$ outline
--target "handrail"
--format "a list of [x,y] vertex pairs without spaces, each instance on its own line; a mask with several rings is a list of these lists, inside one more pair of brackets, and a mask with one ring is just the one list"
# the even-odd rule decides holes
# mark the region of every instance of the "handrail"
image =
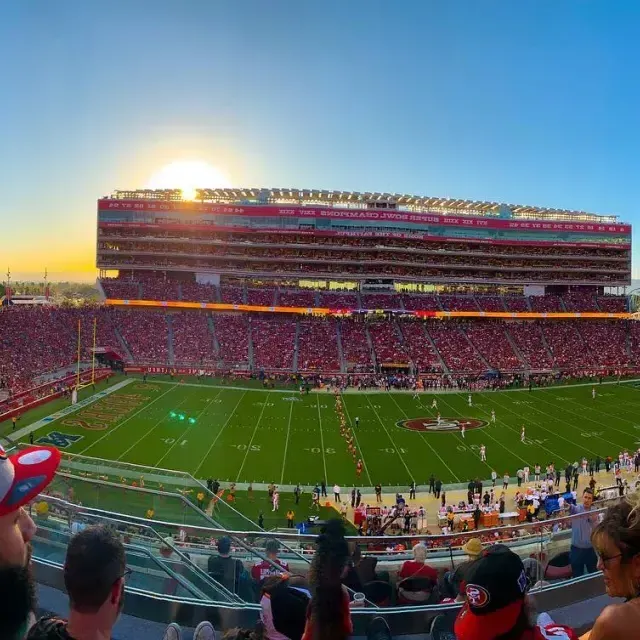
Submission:
[[[191,592],[199,598],[208,599],[206,594],[184,580],[184,578],[178,574],[170,567],[163,564],[152,554],[148,548],[141,546],[129,544],[125,544],[125,549],[129,549],[141,553],[151,560],[160,570],[166,573],[182,585],[186,590]],[[58,534],[61,532],[42,525],[39,529]],[[42,539],[45,542],[56,545],[54,541]],[[62,532],[62,534],[71,537],[71,534],[67,532]],[[36,532],[36,539],[39,537]],[[52,564],[58,566],[56,562]],[[47,562],[53,562],[49,560]]]
[[[231,537],[239,546],[252,553],[260,554],[244,542],[241,538],[256,538],[301,541],[315,540],[315,534],[304,534],[276,533],[264,531],[241,531],[172,522],[154,519],[147,519],[131,515],[117,513],[103,509],[84,507],[47,494],[39,494],[42,499],[55,502],[75,512],[82,509],[95,514],[104,514],[108,517],[125,517],[138,526],[150,525],[170,528],[175,527],[201,533],[208,536],[215,535]],[[429,548],[446,550],[461,547],[464,543],[453,546],[445,544],[448,539],[464,540],[484,535],[516,531],[524,529],[533,529],[552,526],[565,523],[577,518],[585,517],[585,514],[573,514],[537,522],[502,526],[473,531],[431,535],[422,534],[391,536],[346,536],[346,539],[361,544],[375,543],[406,542],[422,541],[427,542],[445,542],[442,546]],[[568,530],[554,531],[536,531],[534,535],[558,535]],[[604,513],[607,506],[594,509],[588,513],[597,515]],[[291,551],[308,565],[310,561],[296,551]],[[621,498],[614,498],[606,501],[608,505],[617,502]],[[522,536],[513,538],[514,542],[527,540]]]
[[[229,590],[223,585],[219,583],[204,571],[176,546],[172,545],[172,550],[175,551],[185,564],[191,568],[203,580],[226,594],[230,599],[239,599],[238,596]],[[139,525],[138,523],[137,527],[147,530],[152,532],[152,537],[154,537],[163,544],[166,545],[161,535],[152,527],[148,525]],[[102,515],[98,518],[104,520],[130,526],[130,523],[120,519]],[[80,511],[76,515],[89,519],[98,519],[97,515],[89,513],[85,511]]]

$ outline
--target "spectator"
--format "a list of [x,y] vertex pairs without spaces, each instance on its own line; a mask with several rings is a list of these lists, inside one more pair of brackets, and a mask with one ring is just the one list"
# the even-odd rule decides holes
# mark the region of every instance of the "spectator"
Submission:
[[94,638],[110,638],[116,621],[124,605],[124,590],[125,578],[128,574],[124,547],[115,531],[103,526],[88,528],[73,537],[68,546],[64,569],[64,581],[69,598],[70,612],[68,621],[52,617],[41,618],[31,630],[28,636],[30,640],[40,640],[51,639],[60,640]]
[[349,607],[349,595],[347,589],[342,585],[341,580],[347,567],[348,555],[348,546],[344,536],[344,526],[341,520],[328,521],[317,540],[316,551],[311,567],[312,598],[307,617],[303,640],[346,640],[354,632]]
[[35,524],[23,507],[49,484],[60,462],[60,455],[57,450],[43,447],[30,448],[8,457],[0,445],[0,591],[3,595],[0,599],[0,624],[2,637],[12,640],[22,639],[33,622],[33,613],[35,606],[35,583],[30,569],[31,549],[30,542],[36,531]]
[[262,560],[254,565],[251,571],[252,578],[257,582],[261,584],[266,577],[274,575],[280,575],[289,571],[289,567],[287,562],[279,559],[278,554],[280,547],[279,542],[275,539],[269,539],[265,546],[266,560]]
[[[591,542],[591,537],[594,525],[597,520],[597,515],[573,518],[571,523],[572,533],[570,556],[573,577],[578,577],[583,575],[585,567],[588,574],[596,571],[597,558]],[[583,503],[580,505],[569,505],[569,510],[571,514],[582,514],[591,510],[593,502],[593,491],[587,487],[583,493]]]
[[605,586],[608,595],[612,597],[625,598],[626,602],[607,606],[598,617],[590,634],[590,640],[615,640],[633,637],[640,625],[640,529],[640,495],[637,493],[608,508],[602,521],[595,528],[592,535],[592,541],[598,555],[598,569],[603,570]]
[[526,594],[528,583],[522,560],[513,552],[503,545],[494,545],[483,552],[479,559],[473,562],[466,574],[465,595],[465,604],[454,623],[455,635],[458,640],[494,640],[498,638],[508,638],[514,640],[543,640],[550,637],[568,640],[577,640],[576,636],[572,629],[554,624],[548,615],[543,614],[536,622],[532,621]]
[[231,539],[227,536],[222,536],[217,542],[218,556],[210,555],[208,561],[208,572],[211,577],[230,591],[237,594],[239,591],[240,582],[245,571],[241,561],[231,557]]
[[427,549],[423,543],[418,543],[412,548],[414,559],[410,560],[404,562],[398,574],[400,579],[405,579],[411,577],[421,577],[428,578],[437,583],[438,578],[438,574],[437,570],[426,563]]
[[264,639],[269,640],[300,640],[304,631],[306,619],[306,614],[310,598],[309,592],[305,589],[293,586],[288,580],[278,576],[270,576],[264,581],[262,596],[260,601],[261,609],[260,617],[264,627]]

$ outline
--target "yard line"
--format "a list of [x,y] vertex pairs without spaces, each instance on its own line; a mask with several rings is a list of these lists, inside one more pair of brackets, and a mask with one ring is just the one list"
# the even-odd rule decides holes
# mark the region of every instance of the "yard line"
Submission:
[[284,473],[287,453],[291,423],[292,418],[293,406],[293,400],[290,404],[290,413],[288,422],[287,433],[287,437],[286,437],[284,454],[283,458],[282,471],[280,483],[282,485],[284,481]]
[[198,466],[195,470],[191,475],[195,478],[197,473],[204,463],[204,462],[208,456],[219,437],[224,430],[234,414],[247,392],[246,389],[238,401],[238,402],[231,413],[218,433],[212,443],[207,452]]
[[162,394],[149,403],[145,405],[140,409],[110,430],[77,454],[78,455],[83,455],[90,449],[108,436],[111,435],[123,425],[143,411],[145,411],[152,405],[166,395],[177,388],[178,385],[174,385],[173,387]]
[[[564,409],[560,406],[544,400],[541,401],[549,405],[558,411],[563,411],[572,415],[576,416],[582,420],[591,420],[591,422],[595,422],[602,429],[602,424],[590,418],[587,418],[580,415],[569,409]],[[534,406],[531,408],[543,415],[548,416],[552,420],[556,422],[560,422],[567,423],[560,419]],[[602,440],[603,442],[607,442],[615,447],[623,447],[624,445],[617,443],[602,437],[603,436],[597,436],[592,438],[595,440]],[[581,435],[580,427],[578,427],[570,423],[567,426],[575,430]],[[594,452],[587,448],[583,447],[587,452],[594,453]],[[578,445],[578,441],[574,441],[574,445]],[[631,434],[624,434],[627,435]]]
[[[571,440],[563,436],[559,433],[548,429],[539,423],[528,417],[523,422],[528,422],[533,424],[557,438],[562,439],[574,446],[574,447],[579,446],[583,448],[583,450],[597,456],[601,454],[590,449],[582,445],[575,440]],[[522,419],[522,416],[515,411],[495,400],[496,404]],[[537,409],[531,404],[530,408],[538,411],[544,415],[551,417],[553,421],[559,421],[555,418]],[[558,454],[559,458],[568,462],[567,460]]]
[[[611,418],[628,422],[635,426],[638,422],[638,420],[632,420],[618,415],[610,414],[591,405],[590,410]],[[634,436],[626,431],[614,427],[608,424],[606,427],[619,432],[626,436]],[[581,405],[579,401],[569,398],[568,401],[578,405],[579,406],[584,408],[585,405]],[[601,423],[585,416],[584,419],[597,423],[599,427],[603,426]],[[541,400],[554,407],[558,407],[555,403],[544,400]],[[570,411],[573,415],[577,415],[582,418],[580,415],[572,411]]]
[[269,396],[267,394],[263,403],[262,409],[259,416],[254,429],[250,440],[247,446],[245,455],[241,466],[239,470],[237,475],[236,482],[238,482],[242,471],[246,462],[252,444],[258,429],[265,409],[267,405],[267,401]]
[[415,479],[412,474],[400,452],[394,440],[384,424],[377,411],[371,402],[369,398],[369,394],[367,394],[367,400],[369,404],[375,413],[377,418],[390,440],[393,445],[395,451],[402,462],[410,477],[413,482],[415,482]]
[[[504,445],[496,438],[491,435],[488,430],[484,430],[484,434],[495,442],[502,448],[513,456],[517,457],[518,459],[526,465],[530,465],[530,463],[512,450],[508,448]],[[449,406],[455,412],[455,408],[443,399],[443,402]],[[488,412],[482,409],[480,411],[488,414]],[[488,463],[486,463],[489,467],[493,469]],[[462,395],[464,398],[464,394],[455,394],[458,395]]]
[[[372,480],[365,460],[364,455],[359,443],[355,427],[353,427],[352,430],[354,437],[356,441],[357,448],[360,453],[364,468],[366,473],[369,480],[370,486],[373,486]],[[347,406],[344,395],[341,393],[340,395],[342,402],[344,408],[347,415],[347,418],[350,424],[353,425]]]
[[[460,482],[459,478],[447,464],[444,460],[427,440],[422,432],[418,432],[421,436],[426,445],[432,450],[435,455],[449,471],[456,480]],[[387,393],[405,416],[405,418],[409,419],[408,415],[395,399],[391,393],[387,391]]]
[[[186,433],[188,433],[192,427],[189,427],[183,431],[179,438],[176,438],[174,443],[160,459],[152,466],[158,467],[160,463],[172,450],[182,439]],[[211,403],[203,409],[197,416],[196,421],[200,419],[203,414],[211,407]],[[220,390],[213,399],[214,401],[221,394],[222,390]]]
[[[131,446],[125,451],[118,456],[115,460],[119,460],[138,445],[138,444],[158,428],[158,426],[167,420],[167,415],[163,415],[162,418],[155,423],[154,426],[144,432],[142,436]],[[188,396],[176,405],[176,409],[182,405],[187,401]]]

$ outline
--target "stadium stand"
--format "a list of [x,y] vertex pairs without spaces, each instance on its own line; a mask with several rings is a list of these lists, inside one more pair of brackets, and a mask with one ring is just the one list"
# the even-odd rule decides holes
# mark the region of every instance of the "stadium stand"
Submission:
[[321,319],[305,319],[299,321],[298,354],[298,370],[307,371],[320,371],[337,372],[341,370],[336,321],[332,319],[325,320]]
[[278,317],[258,316],[250,319],[253,346],[254,364],[257,369],[292,371],[297,327],[296,319],[285,317]]

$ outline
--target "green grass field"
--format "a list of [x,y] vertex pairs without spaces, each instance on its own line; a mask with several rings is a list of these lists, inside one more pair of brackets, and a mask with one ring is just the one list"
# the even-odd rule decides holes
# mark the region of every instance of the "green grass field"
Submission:
[[[66,443],[65,451],[148,466],[185,471],[201,479],[211,477],[226,481],[311,485],[326,477],[329,486],[336,482],[343,486],[407,486],[412,479],[424,485],[432,472],[445,483],[467,482],[471,477],[488,478],[492,470],[513,475],[519,467],[537,463],[563,465],[582,457],[617,455],[621,449],[637,450],[640,437],[640,390],[631,383],[597,385],[598,398],[591,399],[591,386],[568,386],[530,391],[474,393],[472,408],[467,405],[467,393],[435,395],[443,419],[460,420],[475,419],[488,422],[491,409],[496,411],[497,423],[467,430],[464,440],[457,429],[447,432],[413,431],[397,426],[400,420],[435,417],[436,411],[431,409],[432,395],[424,394],[419,401],[405,393],[345,393],[343,399],[347,419],[352,423],[358,415],[361,424],[355,431],[356,445],[366,467],[359,478],[340,432],[333,394],[322,392],[303,395],[293,391],[264,391],[257,388],[237,389],[197,382],[181,384],[151,379],[147,385],[133,378],[128,385],[106,398],[40,427],[34,434],[36,443],[53,431],[80,438]],[[25,415],[19,423],[20,430],[56,410],[63,400]],[[479,444],[487,445],[487,463],[479,461]],[[520,425],[526,425],[526,442],[520,442]],[[5,435],[10,427],[6,423],[0,427]],[[81,397],[92,394],[87,388]]]

